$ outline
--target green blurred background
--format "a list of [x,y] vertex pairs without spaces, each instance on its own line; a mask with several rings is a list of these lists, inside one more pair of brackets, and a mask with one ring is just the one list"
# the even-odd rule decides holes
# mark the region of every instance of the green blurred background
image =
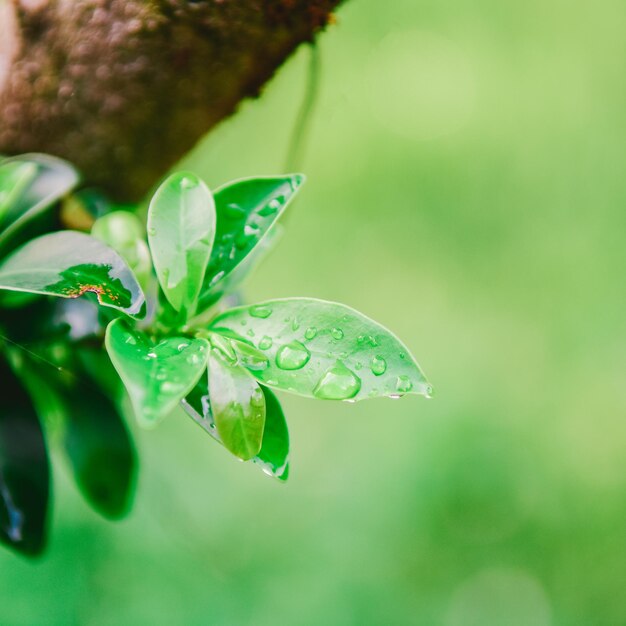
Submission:
[[[321,72],[318,100],[301,168],[310,178],[290,217],[286,237],[246,287],[249,300],[304,294],[348,303],[396,331],[411,348],[435,386],[435,399],[380,400],[356,405],[317,402],[283,395],[292,437],[292,472],[286,487],[267,478],[254,467],[234,461],[183,414],[173,416],[154,432],[137,432],[141,471],[134,513],[120,525],[103,522],[79,499],[61,463],[56,463],[56,500],[49,553],[37,564],[5,552],[0,555],[0,623],[10,625],[304,625],[581,626],[626,624],[626,402],[625,229],[626,11],[622,0],[576,3],[554,0],[452,2],[351,0],[338,12],[338,22],[320,40]],[[307,79],[308,50],[299,51],[257,101],[250,102],[205,140],[187,162],[214,186],[234,177],[281,172]]]

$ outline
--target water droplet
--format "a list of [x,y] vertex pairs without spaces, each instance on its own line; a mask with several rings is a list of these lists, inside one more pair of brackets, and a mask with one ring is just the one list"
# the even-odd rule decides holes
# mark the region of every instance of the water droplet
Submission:
[[242,219],[246,214],[245,210],[242,207],[235,203],[231,203],[226,206],[225,210],[225,214],[228,219],[235,220]]
[[177,347],[178,351],[182,351],[189,346],[189,343],[183,342],[184,343],[180,343]]
[[255,334],[254,330],[250,329],[249,329],[246,334],[251,337],[254,337],[255,335]]
[[343,331],[339,328],[333,328],[331,331],[331,335],[335,340],[339,340],[343,339],[344,335]]
[[409,377],[405,375],[397,376],[396,385],[396,389],[398,392],[405,393],[409,392],[412,388],[412,383]]
[[343,362],[337,361],[335,365],[328,369],[320,379],[317,384],[313,392],[314,396],[321,399],[344,400],[354,397],[359,391],[361,387],[361,381],[351,370],[347,368]]
[[156,229],[152,227],[151,227],[147,229],[147,233],[152,237],[154,237],[156,234]]
[[262,305],[256,305],[249,308],[249,313],[252,317],[264,319],[268,318],[272,313],[272,309],[266,306]]
[[161,391],[168,394],[173,393],[177,393],[179,390],[179,385],[175,383],[169,381],[165,381],[161,386]]
[[296,340],[282,346],[278,351],[276,357],[276,363],[278,367],[284,370],[295,370],[300,369],[310,360],[310,353],[304,345],[298,341]]
[[256,387],[250,398],[250,405],[256,408],[264,407],[265,403],[264,395],[260,387]]
[[305,334],[305,339],[310,340],[314,338],[317,334],[317,328],[315,327],[310,327],[306,329]]
[[354,369],[358,371],[359,370],[362,368],[362,364],[359,362],[355,362],[354,365]]
[[259,341],[258,346],[261,350],[266,350],[272,347],[273,343],[273,342],[272,338],[266,335]]
[[131,335],[130,335],[126,338],[125,342],[126,344],[135,345],[137,344],[136,338]]
[[187,363],[191,365],[197,365],[201,362],[201,358],[198,354],[194,353],[193,353],[187,357]]
[[265,217],[272,215],[277,212],[281,205],[281,202],[275,198],[271,200],[271,201],[258,211],[258,215]]
[[297,331],[300,327],[300,322],[296,315],[292,322],[292,323],[291,327],[293,331]]
[[189,177],[183,177],[180,181],[180,188],[183,189],[189,189],[197,186],[197,185],[196,181]]
[[379,376],[385,373],[387,366],[386,360],[380,356],[374,356],[371,360],[370,367],[371,371],[375,376]]
[[433,387],[429,384],[427,384],[424,391],[424,394],[427,399],[432,399],[433,389]]
[[157,354],[155,352],[151,352],[147,354],[147,357],[152,359],[157,357]]
[[400,399],[402,396],[402,394],[390,394],[389,397],[390,399],[395,400]]
[[399,353],[399,358],[404,359],[406,358],[406,354],[404,352],[400,352],[402,353]]
[[352,403],[356,403],[356,400],[354,399],[348,399],[344,400],[344,402],[354,404]]

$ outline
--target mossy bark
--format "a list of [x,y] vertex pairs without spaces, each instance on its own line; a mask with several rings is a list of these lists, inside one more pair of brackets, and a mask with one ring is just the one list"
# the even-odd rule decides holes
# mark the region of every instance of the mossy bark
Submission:
[[240,100],[254,95],[299,44],[310,40],[328,23],[332,10],[341,0],[99,0],[0,0],[0,22],[3,32],[0,41],[0,153],[46,152],[67,158],[82,171],[87,182],[101,186],[117,199],[137,200],[212,127],[235,110]]

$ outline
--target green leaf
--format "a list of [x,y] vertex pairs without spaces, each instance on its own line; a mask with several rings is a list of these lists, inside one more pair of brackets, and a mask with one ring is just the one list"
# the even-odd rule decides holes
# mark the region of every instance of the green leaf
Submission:
[[261,386],[264,394],[266,407],[266,419],[262,445],[261,449],[254,461],[267,474],[285,482],[289,478],[289,435],[287,425],[281,405],[272,391],[267,387]]
[[88,292],[95,293],[101,305],[119,310],[130,315],[142,316],[145,299],[143,293],[133,274],[121,257],[114,251],[96,239],[88,235],[72,231],[62,231],[42,236],[29,242],[10,255],[0,266],[0,289],[71,298],[76,298]]
[[250,371],[264,384],[304,396],[336,400],[358,400],[382,396],[397,397],[409,393],[429,396],[432,390],[420,368],[404,344],[387,329],[345,305],[309,298],[292,298],[265,302],[260,304],[232,309],[217,317],[210,326],[213,331],[231,333],[246,333],[266,355],[269,363],[267,368]]
[[215,242],[203,284],[200,308],[215,300],[227,285],[222,284],[225,278],[235,270],[264,240],[267,234],[295,195],[305,179],[303,175],[297,174],[287,176],[243,179],[225,185],[216,190],[214,195],[217,214],[217,230]]
[[30,221],[59,200],[76,186],[79,181],[79,176],[76,170],[68,163],[61,159],[47,155],[39,154],[26,154],[7,159],[0,164],[0,168],[12,167],[16,164],[25,165],[35,169],[34,174],[29,174],[29,179],[17,195],[11,198],[11,203],[5,217],[5,223],[9,225],[0,235],[0,248],[4,246],[14,235]]
[[143,332],[132,329],[124,319],[120,318],[110,323],[106,332],[105,345],[112,362],[128,392],[139,423],[146,427],[154,426],[174,409],[177,404],[192,390],[205,370],[209,349],[208,343],[205,339],[180,337],[169,337],[154,344]]
[[244,460],[252,459],[259,453],[262,444],[265,418],[265,398],[259,385],[244,367],[231,364],[221,356],[220,350],[212,349],[209,354],[208,369],[208,386],[211,410],[217,431],[224,446],[236,456]]
[[26,187],[32,180],[36,174],[37,168],[35,164],[26,162],[13,161],[9,162],[0,163],[0,222],[2,222],[4,217],[14,204],[16,204]]
[[176,311],[183,311],[190,315],[194,313],[215,237],[216,223],[215,207],[212,195],[204,183],[194,174],[181,172],[172,175],[159,187],[150,204],[148,216],[148,240],[158,278],[165,296]]
[[0,361],[0,378],[3,387],[2,408],[0,412],[0,540],[17,551],[30,556],[38,554],[43,550],[46,540],[46,521],[49,499],[50,468],[43,433],[30,399],[7,364]]
[[128,211],[118,210],[107,214],[96,220],[91,229],[91,235],[114,249],[126,262],[144,289],[148,286],[152,268],[152,263],[149,249],[145,241],[145,233],[142,223],[136,215]]
[[69,367],[54,367],[58,363],[35,360],[27,353],[13,349],[11,353],[11,362],[19,373],[36,405],[38,414],[46,417],[46,431],[50,434],[49,426],[56,432],[65,451],[76,482],[84,498],[95,510],[108,519],[119,519],[128,511],[133,494],[134,480],[136,473],[136,455],[130,435],[109,394],[103,392],[79,365],[75,352],[69,352],[71,360]]
[[[287,481],[289,470],[288,460],[289,446],[289,437],[286,421],[278,400],[268,388],[260,385],[265,397],[266,409],[266,416],[261,449],[252,460],[255,464],[259,465],[266,474],[283,481]],[[181,403],[186,413],[216,441],[224,445],[217,431],[211,409],[208,388],[208,376],[203,376],[194,388]]]

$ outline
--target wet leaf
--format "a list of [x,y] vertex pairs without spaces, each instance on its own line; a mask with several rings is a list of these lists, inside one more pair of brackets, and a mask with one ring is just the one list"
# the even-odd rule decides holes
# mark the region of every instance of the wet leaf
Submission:
[[3,388],[2,405],[0,409],[0,540],[17,551],[30,556],[39,554],[46,544],[46,522],[49,500],[50,468],[43,433],[30,398],[6,363],[2,361],[0,365],[0,378]]
[[[268,388],[260,385],[265,397],[266,409],[266,415],[261,449],[252,460],[257,465],[267,474],[282,481],[286,481],[289,473],[288,455],[289,451],[289,437],[286,421],[278,400]],[[181,403],[186,413],[215,440],[223,445],[222,441],[217,431],[211,409],[208,388],[208,376],[203,376],[194,388]]]
[[192,173],[179,172],[174,174],[164,181],[153,197],[149,207],[148,220],[148,239],[156,272],[164,294],[171,305],[177,311],[183,311],[190,315],[194,313],[215,237],[216,223],[215,207],[212,195],[204,183]]
[[210,326],[213,331],[239,334],[245,332],[245,340],[251,340],[268,358],[268,367],[258,370],[250,369],[254,376],[266,385],[308,397],[337,400],[358,400],[382,396],[397,397],[409,393],[430,396],[431,388],[421,370],[405,345],[392,333],[377,323],[345,305],[308,298],[294,298],[264,302],[260,304],[232,309],[218,316]]
[[217,230],[215,242],[203,284],[200,307],[204,308],[229,286],[230,281],[223,281],[258,248],[263,249],[263,243],[267,234],[293,198],[304,181],[304,176],[299,174],[285,176],[252,178],[239,180],[225,185],[216,190],[214,195],[217,214]]
[[143,315],[144,295],[131,270],[116,252],[96,239],[88,235],[72,231],[62,231],[38,237],[19,248],[0,264],[0,289],[72,298],[76,298],[88,292],[95,293],[100,304],[137,316]]
[[142,332],[132,329],[124,319],[120,318],[110,323],[106,332],[105,345],[112,362],[128,392],[138,420],[142,426],[150,427],[155,425],[172,411],[176,406],[194,387],[205,370],[208,356],[208,343],[205,339],[181,337],[170,337],[154,343]]
[[244,460],[252,459],[259,453],[262,444],[265,418],[265,397],[258,383],[242,366],[228,363],[217,350],[212,349],[209,356],[208,373],[208,386],[212,416],[220,439],[224,446],[236,456]]
[[47,155],[39,154],[25,154],[1,161],[0,168],[13,168],[14,164],[27,165],[33,172],[27,176],[28,182],[22,185],[22,189],[12,197],[10,205],[5,215],[4,223],[6,227],[0,235],[0,248],[4,247],[7,242],[21,229],[28,223],[59,200],[76,186],[79,181],[79,176],[76,170],[68,163],[61,159]]

